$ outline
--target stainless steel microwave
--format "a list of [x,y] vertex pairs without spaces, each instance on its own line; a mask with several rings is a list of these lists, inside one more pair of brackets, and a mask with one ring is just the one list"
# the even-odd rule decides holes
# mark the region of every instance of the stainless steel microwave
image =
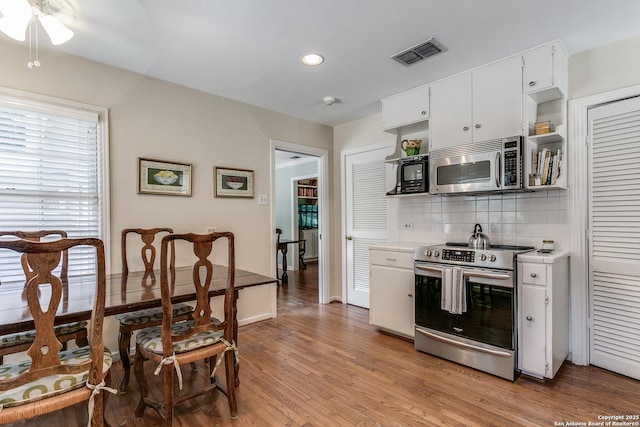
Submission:
[[468,144],[439,150],[434,150],[429,153],[429,193],[434,194],[450,194],[516,190],[523,189],[523,140],[522,136],[518,136],[479,143]]

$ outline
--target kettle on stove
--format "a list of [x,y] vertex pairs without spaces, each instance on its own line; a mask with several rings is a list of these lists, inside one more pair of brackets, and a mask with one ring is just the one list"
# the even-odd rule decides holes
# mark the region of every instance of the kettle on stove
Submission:
[[468,243],[468,247],[474,249],[490,249],[490,242],[488,236],[482,232],[482,228],[480,224],[475,224],[474,229],[472,235],[469,239]]

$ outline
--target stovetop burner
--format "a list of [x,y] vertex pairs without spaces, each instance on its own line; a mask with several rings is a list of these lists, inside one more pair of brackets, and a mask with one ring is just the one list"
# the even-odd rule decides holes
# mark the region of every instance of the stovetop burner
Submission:
[[[490,245],[489,250],[499,250],[522,251],[527,251],[535,249],[535,247],[531,246],[506,245],[505,245]],[[445,245],[447,247],[463,247],[467,248],[469,244],[465,243],[451,242],[446,242]]]

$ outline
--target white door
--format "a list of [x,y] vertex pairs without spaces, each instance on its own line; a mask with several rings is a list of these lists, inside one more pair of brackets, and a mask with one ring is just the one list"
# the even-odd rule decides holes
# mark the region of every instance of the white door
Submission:
[[590,360],[592,364],[632,377],[640,379],[640,348],[638,344],[640,337],[640,168],[640,98],[633,98],[590,109],[588,116],[590,143],[590,198],[589,202],[590,240]]
[[386,172],[387,166],[384,162],[384,158],[389,152],[388,147],[369,151],[343,155],[345,178],[345,234],[344,257],[346,277],[346,297],[347,303],[369,309],[369,245],[385,241],[387,222],[387,211],[385,195],[388,190],[386,180]]

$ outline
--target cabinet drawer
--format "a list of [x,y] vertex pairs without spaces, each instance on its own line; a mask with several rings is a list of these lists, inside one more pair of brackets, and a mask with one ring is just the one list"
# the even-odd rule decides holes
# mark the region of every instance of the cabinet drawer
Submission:
[[378,265],[396,267],[400,268],[413,269],[414,265],[413,254],[414,253],[372,250],[370,252],[370,263],[373,265]]
[[526,283],[540,285],[546,285],[546,266],[541,264],[531,264],[525,263],[522,264],[523,270],[523,283]]

